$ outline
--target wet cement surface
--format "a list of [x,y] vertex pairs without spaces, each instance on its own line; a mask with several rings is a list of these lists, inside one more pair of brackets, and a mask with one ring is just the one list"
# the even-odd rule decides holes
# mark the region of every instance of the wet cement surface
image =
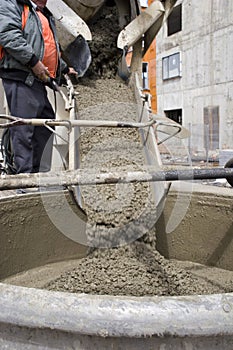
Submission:
[[[77,293],[141,296],[152,295],[181,295],[223,293],[233,291],[233,272],[191,263],[165,259],[156,249],[156,234],[154,226],[150,227],[149,234],[143,235],[143,230],[134,233],[134,228],[125,240],[125,232],[122,228],[139,216],[146,209],[147,214],[152,212],[150,190],[147,184],[136,184],[133,188],[127,185],[122,189],[116,189],[115,185],[97,189],[83,188],[82,193],[84,200],[84,207],[88,215],[89,225],[87,233],[91,245],[96,248],[86,257],[79,260],[66,261],[41,267],[6,280],[5,282],[33,287]],[[95,29],[95,39],[92,45],[93,61],[89,71],[88,76],[78,82],[77,89],[79,93],[77,100],[79,113],[79,117],[85,119],[136,120],[137,116],[133,94],[129,87],[116,76],[117,51],[112,49],[115,44],[116,34],[111,29],[116,25],[112,10],[108,14],[104,13],[93,25]],[[129,129],[124,130],[102,129],[91,128],[87,130],[81,130],[80,142],[82,157],[81,167],[89,170],[94,169],[105,171],[121,168],[134,170],[143,167],[143,160],[140,147],[140,142],[137,131]],[[143,222],[150,222],[150,217]]]
[[[84,205],[88,214],[90,226],[88,234],[95,248],[88,256],[79,260],[67,261],[41,267],[9,279],[5,281],[9,283],[58,291],[77,293],[82,293],[135,296],[166,295],[176,296],[182,295],[222,293],[233,291],[233,272],[191,263],[165,259],[156,249],[156,232],[154,227],[150,227],[150,233],[140,238],[137,234],[124,244],[124,232],[118,230],[128,222],[144,208],[150,195],[148,187],[138,185],[140,187],[131,189],[133,193],[125,208],[124,204],[127,187],[119,193],[114,186],[105,186],[97,191],[89,188],[83,189]],[[134,131],[114,130],[90,129],[82,133],[81,140],[83,159],[82,166],[89,169],[99,167],[105,170],[120,166],[136,166],[132,160],[134,153],[129,147],[132,157],[128,157],[127,147],[121,148],[122,140],[134,140],[138,138]],[[85,114],[94,119],[99,117],[95,110],[101,111],[100,117],[109,115],[113,119],[117,119],[121,100],[129,99],[130,89],[116,79],[107,79],[95,80],[95,85],[89,84],[79,85],[80,96],[79,107],[81,116],[86,118]],[[128,117],[132,118],[135,114],[133,108],[129,108],[128,103],[122,111],[124,118]],[[101,104],[101,96],[107,92],[110,109],[106,109],[106,104]],[[91,108],[82,108],[89,95],[90,97]],[[141,166],[142,160],[136,151],[138,159],[137,166]],[[119,147],[113,141],[121,139]],[[119,232],[122,233],[120,244],[118,244]],[[99,150],[100,141],[105,150]],[[111,247],[101,247],[109,242]],[[120,85],[122,94],[118,94]],[[108,152],[111,156],[109,160],[107,156]],[[119,158],[119,151],[123,153]]]
[[83,293],[101,295],[144,296],[175,296],[208,294],[232,292],[233,287],[233,272],[190,262],[165,259],[154,247],[155,243],[153,235],[147,236],[131,244],[117,248],[103,249],[97,249],[86,257],[78,260],[72,260],[51,264],[36,268],[9,278],[3,282],[16,285],[46,289],[52,291],[58,291],[76,293]]
[[[102,250],[98,250],[94,252],[89,256],[77,262],[77,267],[64,273],[58,278],[46,284],[45,288],[52,290],[66,291],[70,292],[81,293],[120,295],[137,296],[168,295],[173,296],[201,294],[223,293],[232,291],[233,273],[227,272],[222,277],[220,282],[213,273],[211,269],[204,268],[197,264],[193,265],[190,263],[183,263],[176,261],[170,261],[163,258],[159,252],[142,242],[135,242],[133,244],[115,249]],[[198,266],[205,269],[205,273],[203,276],[195,274]],[[221,274],[221,269],[218,273]]]
[[[142,296],[147,295],[180,295],[222,293],[232,291],[233,287],[233,273],[192,263],[167,260],[156,250],[156,233],[153,225],[145,236],[142,231],[140,237],[136,234],[134,240],[130,241],[125,245],[96,249],[86,257],[76,262],[77,266],[66,268],[64,262],[64,270],[58,277],[46,282],[42,287],[51,290],[80,293]],[[78,103],[80,118],[86,119],[137,120],[138,116],[133,93],[125,83],[116,76],[116,64],[117,52],[112,49],[115,38],[113,28],[117,28],[117,24],[114,20],[113,11],[107,15],[101,16],[95,24],[95,39],[92,48],[94,57],[98,58],[98,52],[104,51],[104,59],[93,59],[94,63],[89,72],[89,77],[82,80],[76,88],[79,92]],[[90,129],[81,132],[82,166],[89,168],[97,168],[105,171],[120,167],[133,169],[143,167],[143,161],[138,134],[136,130]],[[93,239],[105,237],[108,242],[113,242],[115,237],[111,234],[111,230],[123,226],[138,215],[150,199],[149,187],[144,184],[138,184],[133,190],[132,200],[127,202],[127,186],[122,192],[126,193],[125,197],[116,198],[119,194],[114,187],[106,186],[97,193],[90,192],[89,188],[83,189],[84,205],[93,228],[89,233]],[[107,21],[111,20],[111,29]],[[121,234],[116,229],[116,235]],[[124,208],[124,201],[128,203]],[[106,28],[110,29],[109,33]]]

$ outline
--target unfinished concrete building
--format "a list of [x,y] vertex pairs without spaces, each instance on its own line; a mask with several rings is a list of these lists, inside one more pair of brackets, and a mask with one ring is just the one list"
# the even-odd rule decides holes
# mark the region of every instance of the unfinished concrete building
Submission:
[[202,159],[207,154],[209,158],[221,158],[225,152],[231,152],[233,147],[233,50],[232,46],[233,28],[232,18],[233,12],[233,2],[229,0],[222,1],[216,0],[179,0],[168,20],[156,37],[157,53],[157,83],[158,113],[163,114],[190,129],[191,137],[189,144],[190,153],[193,158]]

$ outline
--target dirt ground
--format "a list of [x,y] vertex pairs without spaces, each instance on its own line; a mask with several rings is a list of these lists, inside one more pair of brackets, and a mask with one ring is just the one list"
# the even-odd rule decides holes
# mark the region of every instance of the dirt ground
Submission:
[[[82,190],[83,204],[88,216],[88,232],[89,242],[93,249],[87,257],[76,261],[60,263],[43,272],[39,285],[34,278],[34,286],[41,288],[66,292],[137,296],[160,295],[179,295],[206,294],[230,292],[233,290],[233,272],[207,267],[189,262],[182,262],[165,259],[156,249],[156,234],[153,222],[153,216],[157,213],[151,198],[149,184],[139,184],[128,185],[118,188],[114,185],[110,185],[99,188],[87,187]],[[79,113],[79,117],[83,119],[116,120],[132,121],[137,119],[137,108],[133,94],[129,87],[116,76],[116,69],[118,54],[116,47],[116,32],[111,29],[117,27],[115,8],[107,8],[90,26],[91,30],[94,26],[92,47],[93,62],[86,77],[79,80],[77,87],[79,94],[77,100]],[[138,132],[132,129],[106,129],[90,128],[81,130],[80,141],[82,157],[81,167],[90,170],[108,171],[114,169],[140,169],[144,166],[141,147]],[[142,218],[137,227],[133,226],[129,233],[124,230],[129,222],[136,221],[138,217]],[[33,286],[33,278],[25,275],[29,286]],[[25,285],[23,275],[20,283]]]

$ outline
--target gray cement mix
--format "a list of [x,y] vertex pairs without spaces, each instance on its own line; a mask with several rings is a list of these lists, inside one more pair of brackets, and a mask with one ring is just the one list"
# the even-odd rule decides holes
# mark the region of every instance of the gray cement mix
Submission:
[[[127,185],[119,190],[114,184],[95,189],[87,187],[82,190],[83,204],[88,216],[88,227],[87,234],[93,250],[89,255],[82,259],[63,262],[42,267],[8,279],[8,283],[12,283],[65,292],[136,296],[209,294],[229,292],[233,291],[233,272],[209,267],[189,262],[183,262],[165,259],[156,249],[156,232],[154,226],[143,228],[135,233],[133,228],[127,238],[122,227],[134,221],[145,212],[148,217],[143,217],[144,222],[153,222],[154,209],[150,194],[150,187],[146,184]],[[79,117],[84,119],[133,120],[137,120],[137,110],[133,94],[130,88],[116,76],[116,65],[119,54],[115,48],[116,32],[111,28],[117,28],[113,9],[108,9],[89,25],[95,27],[92,48],[93,62],[86,77],[78,81],[77,88],[79,94],[77,98]],[[119,168],[136,170],[143,167],[143,160],[140,142],[137,131],[130,129],[122,130],[89,128],[81,131],[79,140],[82,154],[81,167],[87,169],[106,171]]]
[[[196,267],[202,265],[167,260],[155,249],[143,242],[138,241],[133,244],[118,248],[108,249],[98,249],[87,257],[77,261],[77,267],[64,272],[61,276],[56,279],[45,284],[45,289],[78,293],[87,293],[103,295],[154,296],[152,295],[165,296],[177,296],[199,294],[204,294],[223,293],[232,291],[233,273],[229,271],[220,281],[211,273],[212,269],[205,268],[206,275],[201,276],[195,274]],[[219,268],[219,275],[221,273]]]

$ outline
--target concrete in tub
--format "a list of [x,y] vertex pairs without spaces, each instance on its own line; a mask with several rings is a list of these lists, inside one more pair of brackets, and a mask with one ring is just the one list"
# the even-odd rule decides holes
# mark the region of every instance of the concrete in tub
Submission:
[[[3,282],[0,286],[0,349],[121,349],[186,349],[202,349],[209,350],[233,348],[233,294],[178,297],[158,297],[146,298],[99,296],[83,294],[79,295],[8,285]],[[1,243],[1,274],[2,278],[12,275],[18,272],[59,260],[76,258],[85,255],[86,248],[71,241],[60,233],[49,220],[38,195],[13,197],[0,199]],[[186,252],[184,257],[200,262],[207,262],[212,255],[211,263],[232,268],[230,230],[232,226],[231,214],[232,193],[230,189],[202,188],[198,186],[193,190],[188,215],[183,218],[189,225],[189,235],[185,235],[186,230],[179,232],[179,226],[171,238],[167,235],[158,237],[158,244],[172,256],[180,258],[181,251]],[[173,191],[167,201],[162,222],[163,224],[169,206],[174,200],[175,192]],[[201,244],[207,242],[201,246],[207,250],[206,256],[198,254],[195,244]],[[52,205],[59,206],[55,193],[49,195]],[[201,228],[202,236],[196,235],[195,227]],[[213,259],[214,254],[219,249],[221,258]],[[213,234],[212,227],[218,227],[219,231]],[[175,238],[183,243],[178,243],[174,246]],[[194,243],[189,243],[191,235]],[[195,222],[197,216],[199,227]],[[199,211],[204,214],[199,216]],[[218,225],[220,219],[222,224]]]

